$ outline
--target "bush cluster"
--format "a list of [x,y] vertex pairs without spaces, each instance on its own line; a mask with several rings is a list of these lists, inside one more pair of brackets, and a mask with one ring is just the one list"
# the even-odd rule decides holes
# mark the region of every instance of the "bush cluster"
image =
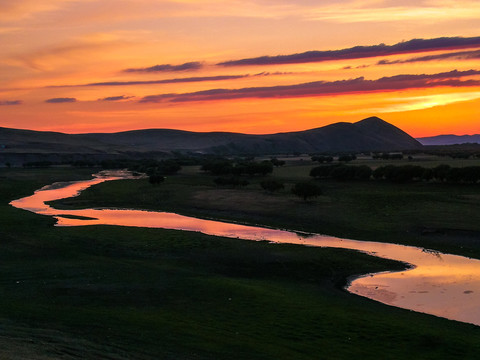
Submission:
[[371,168],[365,165],[353,166],[345,165],[328,165],[320,166],[313,168],[310,172],[310,176],[317,178],[330,178],[341,181],[354,180],[367,180],[371,178],[372,172]]
[[459,168],[450,166],[445,164],[432,168],[426,168],[410,164],[401,166],[389,165],[379,167],[373,171],[368,166],[332,165],[325,165],[316,167],[311,170],[310,175],[315,178],[332,179],[341,181],[356,180],[383,180],[400,183],[420,181],[442,182],[453,183],[476,183],[480,182],[480,166],[471,166]]

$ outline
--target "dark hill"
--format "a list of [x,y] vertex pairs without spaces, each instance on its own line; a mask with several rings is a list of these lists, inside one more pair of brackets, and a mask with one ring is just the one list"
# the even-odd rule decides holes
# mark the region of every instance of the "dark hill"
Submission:
[[314,129],[304,131],[263,135],[253,135],[223,132],[207,132],[203,133],[166,129],[157,129],[139,130],[114,133],[67,134],[55,132],[42,132],[4,128],[0,128],[0,153],[74,154],[103,154],[118,155],[135,153],[179,151],[195,151],[209,153],[234,154],[266,154],[331,152],[374,151],[391,151],[421,148],[421,144],[400,129],[376,117],[372,117],[355,123],[337,123]]
[[476,143],[480,143],[480,134],[474,135],[440,135],[436,136],[419,138],[417,139],[421,144],[426,145],[453,145],[457,144]]

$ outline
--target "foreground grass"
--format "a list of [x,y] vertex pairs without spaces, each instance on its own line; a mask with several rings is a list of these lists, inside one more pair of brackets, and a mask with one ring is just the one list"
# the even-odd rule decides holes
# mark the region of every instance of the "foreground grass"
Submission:
[[[2,329],[0,344],[5,346],[0,352],[14,358],[24,352],[25,358],[192,359],[397,359],[409,356],[418,359],[455,359],[476,358],[480,349],[480,327],[473,326],[393,308],[346,293],[339,287],[349,275],[402,267],[400,264],[345,250],[312,248],[219,238],[199,234],[165,230],[101,226],[73,228],[55,228],[51,219],[7,206],[8,201],[31,192],[54,177],[60,179],[85,177],[86,173],[53,170],[1,171],[0,186],[0,314]],[[132,196],[142,189],[147,197],[155,193],[147,191],[148,183],[118,181],[93,188],[97,202],[114,193],[118,205],[127,192]],[[192,179],[179,177],[171,187],[191,187]],[[169,201],[187,201],[191,193],[179,193]],[[210,190],[206,180],[200,177],[197,182],[202,191]],[[157,186],[158,200],[166,198],[165,189]],[[128,201],[139,204],[144,200],[134,197]],[[85,204],[90,194],[78,200]]]

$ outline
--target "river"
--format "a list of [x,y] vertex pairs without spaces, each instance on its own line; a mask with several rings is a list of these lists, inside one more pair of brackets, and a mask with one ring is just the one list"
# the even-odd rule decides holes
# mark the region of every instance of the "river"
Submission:
[[351,281],[347,287],[348,291],[389,305],[434,315],[454,320],[480,325],[480,260],[428,250],[416,247],[394,244],[351,240],[316,234],[305,234],[289,231],[188,217],[172,213],[127,209],[106,209],[57,210],[44,202],[77,196],[82,190],[102,182],[135,177],[125,172],[103,172],[98,174],[91,180],[57,183],[43,187],[30,196],[12,201],[12,206],[39,214],[54,216],[57,220],[56,226],[116,225],[196,231],[211,235],[238,238],[249,240],[266,240],[274,242],[299,244],[313,246],[352,249],[380,257],[400,261],[412,265],[408,270],[397,272],[387,272],[360,276]]

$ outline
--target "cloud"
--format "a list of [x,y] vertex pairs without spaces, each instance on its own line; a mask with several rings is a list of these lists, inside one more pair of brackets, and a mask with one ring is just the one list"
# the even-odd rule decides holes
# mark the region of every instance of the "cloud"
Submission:
[[71,38],[67,41],[63,41],[52,46],[43,46],[33,49],[29,48],[26,52],[12,56],[10,60],[18,66],[22,66],[36,70],[47,71],[52,71],[56,70],[61,66],[69,65],[73,64],[81,58],[83,66],[89,63],[98,61],[99,55],[101,58],[104,54],[108,54],[114,58],[120,49],[126,51],[125,48],[133,45],[133,42],[125,38],[129,36],[118,32],[110,33],[92,33],[85,35]]
[[173,72],[182,71],[197,70],[202,68],[203,66],[201,62],[188,62],[183,64],[177,65],[165,64],[161,65],[157,65],[145,68],[129,68],[122,71],[127,73],[134,72],[144,72],[148,73],[155,72]]
[[75,98],[62,97],[60,98],[53,98],[45,100],[46,103],[68,103],[75,102],[78,100]]
[[0,106],[5,106],[18,105],[22,104],[22,101],[20,100],[8,100],[4,101],[0,101]]
[[386,65],[407,63],[418,62],[422,62],[438,60],[443,60],[450,59],[459,60],[480,59],[480,49],[475,51],[467,51],[438,54],[411,58],[402,60],[390,60],[384,59],[377,62],[377,65]]
[[335,22],[340,24],[370,22],[384,23],[389,22],[404,21],[430,23],[437,23],[441,21],[477,20],[480,7],[478,0],[451,0],[405,1],[397,1],[375,0],[369,1],[363,0],[357,1],[353,1],[312,8],[304,17],[311,20]]
[[98,100],[101,101],[116,101],[127,100],[133,98],[133,96],[128,96],[123,95],[119,96],[116,96],[106,97]]
[[145,96],[139,102],[144,103],[177,102],[222,100],[250,98],[287,98],[313,96],[383,91],[391,91],[418,88],[427,88],[443,86],[457,87],[480,86],[480,80],[462,80],[459,78],[475,75],[480,75],[480,70],[471,70],[463,71],[453,70],[453,71],[434,74],[427,74],[413,75],[407,74],[388,77],[384,77],[374,80],[368,80],[363,77],[353,79],[333,81],[331,82],[319,81],[292,85],[265,87],[255,87],[236,89],[214,89],[189,93],[175,94],[165,94]]
[[[75,87],[98,86],[119,86],[142,85],[147,85],[164,84],[177,83],[200,82],[211,81],[232,80],[244,78],[252,76],[253,75],[247,74],[242,74],[240,75],[229,75],[211,76],[199,77],[177,78],[157,80],[133,81],[117,81],[99,82],[83,84],[73,85],[61,85],[47,86],[52,88],[63,87]],[[260,74],[255,74],[254,76],[260,76]],[[265,73],[263,76],[270,75]],[[273,75],[280,75],[278,74],[272,74]]]
[[216,65],[223,66],[238,66],[261,65],[291,64],[298,63],[306,63],[327,61],[345,59],[354,59],[393,55],[447,49],[456,49],[477,47],[480,46],[480,36],[478,37],[447,37],[428,39],[414,39],[392,45],[387,45],[383,44],[368,46],[357,46],[349,48],[335,50],[317,51],[309,51],[301,53],[286,55],[266,56],[221,62]]

